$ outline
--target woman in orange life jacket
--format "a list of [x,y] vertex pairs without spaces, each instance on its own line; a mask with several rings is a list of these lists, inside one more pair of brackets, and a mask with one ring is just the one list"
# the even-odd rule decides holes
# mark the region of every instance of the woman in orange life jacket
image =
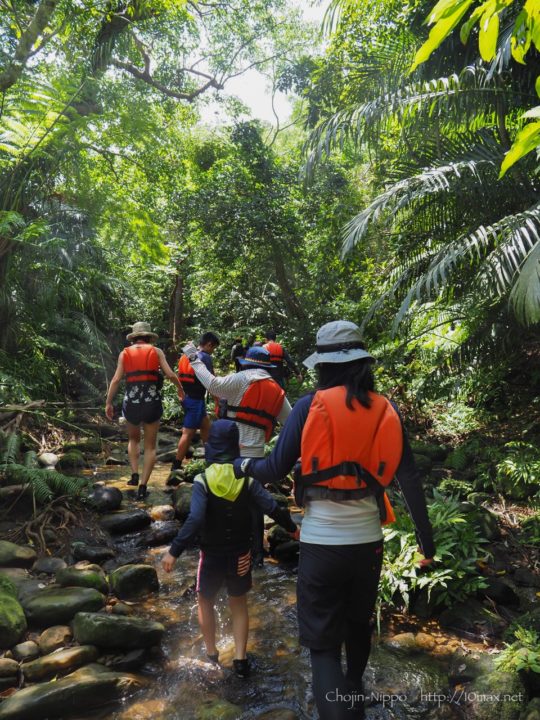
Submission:
[[[392,519],[392,511],[383,489],[395,476],[415,525],[424,567],[434,556],[434,544],[423,491],[408,440],[399,415],[392,403],[374,391],[373,358],[364,348],[359,328],[352,322],[334,321],[318,330],[316,351],[303,362],[307,367],[318,371],[317,391],[298,400],[286,422],[273,452],[265,459],[241,459],[234,462],[236,476],[247,475],[265,483],[287,475],[301,456],[301,468],[296,472],[295,494],[305,513],[301,529],[297,592],[297,602],[300,643],[310,649],[314,695],[321,720],[338,720],[364,717],[362,677],[369,657],[371,638],[371,619],[375,604],[382,561],[382,523]],[[342,644],[345,646],[347,671],[343,673],[341,665]]]
[[[128,438],[128,452],[132,473],[127,485],[138,486],[137,499],[144,499],[147,494],[147,483],[155,463],[157,435],[163,410],[160,391],[161,371],[177,388],[179,400],[183,400],[185,395],[180,381],[167,362],[161,349],[154,347],[153,343],[158,339],[158,335],[151,331],[149,323],[137,322],[126,338],[132,344],[120,353],[116,370],[110,384],[107,396],[105,412],[110,421],[115,413],[112,404],[122,378],[126,378],[126,390],[122,407],[122,412],[127,424]],[[138,464],[140,451],[141,423],[144,428],[144,458],[142,476],[139,483]]]

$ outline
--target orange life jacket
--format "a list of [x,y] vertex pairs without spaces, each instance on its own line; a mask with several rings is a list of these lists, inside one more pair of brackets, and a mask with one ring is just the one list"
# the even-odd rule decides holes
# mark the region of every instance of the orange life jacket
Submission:
[[273,341],[271,341],[263,345],[264,348],[267,349],[270,355],[270,363],[283,363],[284,350],[281,344]]
[[178,377],[182,383],[195,383],[196,379],[195,372],[187,356],[186,355],[182,355],[179,360],[178,367]]
[[342,385],[334,388],[318,391],[314,396],[302,434],[301,445],[301,473],[296,477],[306,498],[344,500],[374,495],[378,502],[383,525],[394,521],[395,517],[384,489],[392,480],[400,462],[403,448],[403,433],[400,418],[387,398],[376,393],[370,392],[371,405],[367,409],[354,398],[352,411],[345,403],[346,390]]
[[284,401],[285,391],[273,380],[269,378],[252,382],[244,394],[238,406],[227,404],[227,412],[232,411],[236,413],[234,417],[229,417],[236,422],[252,426],[264,430],[266,442],[270,439],[271,435]]
[[160,378],[160,363],[158,353],[153,345],[145,343],[137,343],[124,349],[122,359],[127,384],[128,383],[145,382],[158,382]]

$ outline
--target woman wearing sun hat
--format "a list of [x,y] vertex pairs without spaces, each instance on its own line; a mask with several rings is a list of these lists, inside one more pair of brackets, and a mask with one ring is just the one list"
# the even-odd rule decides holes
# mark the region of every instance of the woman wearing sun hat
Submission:
[[[301,529],[297,597],[300,643],[310,649],[314,695],[321,720],[364,717],[362,676],[369,656],[371,640],[371,618],[375,605],[382,562],[382,525],[392,520],[393,514],[384,490],[394,477],[405,498],[407,507],[415,524],[423,565],[429,565],[434,554],[434,544],[423,491],[406,434],[395,405],[374,391],[372,367],[375,360],[366,350],[358,326],[351,322],[340,320],[325,324],[318,330],[316,351],[303,362],[318,373],[317,390],[297,401],[280,435],[274,451],[265,459],[235,460],[235,473],[254,477],[264,484],[287,475],[302,457],[296,473],[295,496],[306,509]],[[347,670],[345,675],[341,667],[342,644],[346,651]],[[354,693],[358,702],[350,703]]]
[[[122,407],[122,413],[126,420],[128,435],[128,451],[132,472],[132,477],[128,484],[134,486],[139,485],[137,499],[145,499],[147,492],[147,483],[155,463],[157,435],[163,410],[161,399],[161,373],[177,386],[179,400],[183,400],[184,392],[180,381],[167,362],[161,349],[155,347],[153,343],[159,338],[147,322],[136,322],[126,338],[132,344],[120,353],[116,370],[110,384],[107,396],[105,414],[112,421],[114,413],[112,403],[121,381],[125,376],[126,390]],[[138,464],[140,451],[141,425],[144,429],[144,458],[142,476],[139,483]]]

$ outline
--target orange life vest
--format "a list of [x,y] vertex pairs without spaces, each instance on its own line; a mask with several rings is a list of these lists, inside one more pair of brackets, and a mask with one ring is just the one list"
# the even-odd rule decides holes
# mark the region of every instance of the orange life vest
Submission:
[[273,380],[269,378],[252,382],[244,394],[238,406],[227,404],[227,412],[232,411],[236,413],[234,417],[228,417],[236,422],[252,426],[264,430],[266,442],[270,439],[271,435],[284,401],[285,391]]
[[367,409],[354,398],[352,411],[345,403],[346,389],[342,386],[319,391],[314,396],[302,434],[301,445],[301,472],[297,479],[301,485],[301,490],[306,498],[345,500],[374,495],[378,501],[383,525],[396,519],[384,490],[392,480],[400,462],[403,448],[403,433],[400,418],[387,398],[376,393],[370,392],[371,405]]
[[179,360],[178,367],[178,377],[182,383],[195,383],[196,379],[195,372],[187,356],[186,355],[182,355]]
[[284,350],[281,344],[273,341],[271,341],[263,345],[264,348],[267,349],[270,355],[270,363],[283,363]]
[[160,364],[158,353],[153,345],[145,343],[137,343],[124,349],[122,359],[127,384],[128,383],[145,382],[158,382],[160,378],[159,370]]

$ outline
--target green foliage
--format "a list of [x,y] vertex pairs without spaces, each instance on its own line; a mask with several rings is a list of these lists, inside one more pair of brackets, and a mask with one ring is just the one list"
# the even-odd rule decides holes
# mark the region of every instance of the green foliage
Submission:
[[525,519],[521,524],[521,532],[518,539],[524,544],[540,547],[540,512]]
[[17,589],[15,585],[10,578],[5,575],[0,574],[0,594],[6,594],[12,597],[17,598]]
[[538,634],[535,630],[518,627],[514,631],[515,641],[511,644],[505,644],[505,649],[495,658],[495,666],[500,670],[506,672],[529,672],[540,673],[540,640]]
[[0,469],[9,482],[24,485],[29,484],[38,504],[44,504],[58,496],[78,497],[91,486],[92,482],[91,478],[83,478],[67,476],[55,471],[51,471],[43,469],[28,468],[14,463]]
[[19,453],[20,447],[20,436],[17,432],[12,432],[7,435],[5,443],[5,447],[2,453],[2,465],[8,464],[15,463],[17,459]]
[[496,468],[496,482],[500,491],[515,498],[525,498],[537,492],[540,479],[540,452],[537,446],[529,443],[518,441],[514,441],[504,444],[506,455],[498,464]]
[[200,459],[198,460],[192,460],[186,464],[185,469],[185,476],[188,481],[193,481],[196,475],[200,474],[204,472],[206,468],[206,463],[204,459]]
[[486,584],[477,571],[476,561],[486,555],[482,547],[486,541],[464,515],[456,498],[443,495],[435,490],[433,502],[427,507],[433,528],[436,548],[435,564],[427,571],[420,572],[417,564],[419,557],[414,530],[408,512],[398,512],[396,522],[388,528],[383,528],[385,543],[385,559],[380,588],[380,602],[408,607],[413,593],[424,589],[432,606],[450,606],[474,594]]

